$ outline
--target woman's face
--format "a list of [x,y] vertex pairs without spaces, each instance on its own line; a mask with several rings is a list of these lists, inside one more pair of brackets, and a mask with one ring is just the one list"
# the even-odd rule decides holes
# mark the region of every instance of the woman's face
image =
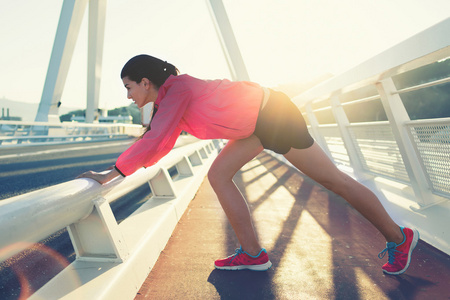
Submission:
[[124,86],[127,90],[127,98],[133,100],[140,109],[146,104],[150,102],[155,102],[157,98],[158,91],[152,83],[147,78],[143,78],[140,83],[131,80],[127,77],[122,78]]

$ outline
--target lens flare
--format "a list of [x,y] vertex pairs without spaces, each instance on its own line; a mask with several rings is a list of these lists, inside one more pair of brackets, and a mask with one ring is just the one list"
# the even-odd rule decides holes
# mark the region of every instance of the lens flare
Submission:
[[[66,258],[56,251],[41,243],[33,243],[19,242],[0,249],[0,258],[8,258],[0,264],[0,271],[9,267],[16,277],[20,285],[20,294],[18,298],[20,300],[29,298],[35,292],[45,284],[38,281],[44,276],[49,280],[70,265]],[[76,288],[82,284],[77,273],[74,270],[69,276],[70,285]],[[26,249],[18,253],[18,249]]]

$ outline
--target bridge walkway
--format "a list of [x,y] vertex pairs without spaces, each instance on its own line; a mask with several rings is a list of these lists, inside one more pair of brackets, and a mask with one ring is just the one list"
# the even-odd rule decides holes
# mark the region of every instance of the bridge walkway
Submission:
[[213,269],[213,260],[231,255],[239,245],[214,193],[206,179],[177,226],[165,249],[137,295],[135,300],[150,299],[449,299],[450,257],[425,243],[420,241],[413,255],[411,265],[407,272],[400,276],[383,275],[381,268],[387,258],[381,260],[376,256],[385,247],[385,241],[375,228],[341,198],[330,192],[295,170],[264,152],[248,164],[235,176],[235,181],[248,201],[260,240],[269,253],[273,266],[268,272],[236,271],[222,271]]

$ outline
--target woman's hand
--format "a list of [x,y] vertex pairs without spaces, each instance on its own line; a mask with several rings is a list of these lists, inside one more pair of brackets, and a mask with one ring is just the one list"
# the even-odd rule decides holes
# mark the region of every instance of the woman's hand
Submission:
[[101,184],[108,182],[114,178],[120,175],[114,168],[108,168],[107,170],[100,172],[88,171],[78,176],[77,178],[90,178],[95,180]]

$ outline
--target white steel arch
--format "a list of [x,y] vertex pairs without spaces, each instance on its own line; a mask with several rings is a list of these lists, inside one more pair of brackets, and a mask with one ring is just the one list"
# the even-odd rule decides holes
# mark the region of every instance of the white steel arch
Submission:
[[243,80],[247,81],[250,80],[244,61],[242,57],[229,20],[224,6],[221,0],[206,0],[216,31],[218,37],[220,42],[233,80]]
[[88,89],[87,94],[87,99],[86,122],[91,123],[94,121],[98,106],[102,61],[106,6],[106,0],[65,0],[62,7],[46,78],[42,95],[35,121],[40,122],[59,122],[58,112],[61,98],[81,24],[88,1],[89,3],[88,68],[87,85]]
[[[98,115],[99,93],[100,89],[105,21],[106,17],[106,0],[64,0],[59,21],[41,100],[35,121],[40,122],[59,122],[58,112],[61,98],[79,31],[87,3],[89,2],[88,64],[87,91],[86,122],[92,124]],[[247,71],[225,9],[221,0],[206,0],[219,39],[233,80],[250,80]]]

